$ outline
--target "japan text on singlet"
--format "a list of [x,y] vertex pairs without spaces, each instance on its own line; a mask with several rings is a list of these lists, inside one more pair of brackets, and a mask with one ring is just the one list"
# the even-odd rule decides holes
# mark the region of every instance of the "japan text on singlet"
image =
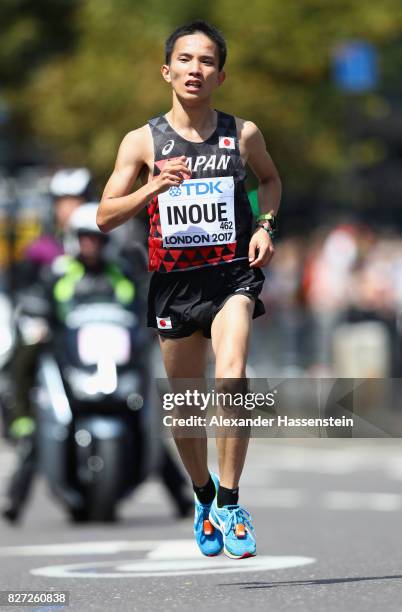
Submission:
[[252,214],[245,186],[246,171],[240,156],[235,120],[233,116],[217,111],[217,128],[206,141],[198,143],[188,141],[175,132],[163,115],[149,120],[154,146],[154,177],[160,173],[166,161],[184,155],[192,175],[179,186],[173,186],[152,200],[147,207],[150,219],[149,252],[149,269],[161,272],[175,272],[248,259],[248,247],[251,236]]

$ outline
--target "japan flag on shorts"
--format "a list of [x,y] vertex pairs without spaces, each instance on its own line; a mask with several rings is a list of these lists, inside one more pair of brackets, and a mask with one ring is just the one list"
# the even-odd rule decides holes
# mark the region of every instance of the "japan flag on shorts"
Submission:
[[169,317],[156,317],[158,330],[159,329],[172,329],[172,325],[171,318]]
[[234,149],[235,149],[235,139],[232,137],[224,136],[220,136],[219,139],[219,148]]

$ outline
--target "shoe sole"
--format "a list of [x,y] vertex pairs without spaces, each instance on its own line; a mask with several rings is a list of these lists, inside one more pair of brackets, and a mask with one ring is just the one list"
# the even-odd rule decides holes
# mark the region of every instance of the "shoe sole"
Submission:
[[225,546],[225,536],[222,531],[218,524],[213,520],[210,512],[209,519],[212,525],[222,533],[224,544],[223,551],[225,555],[229,558],[236,560],[238,560],[252,557],[256,556],[256,550],[254,553],[248,552],[246,552],[242,555],[235,555],[227,550]]
[[228,551],[224,547],[224,553],[227,557],[232,559],[237,560],[248,558],[250,558],[256,556],[256,552],[253,553],[247,552],[240,556],[233,555],[233,554]]

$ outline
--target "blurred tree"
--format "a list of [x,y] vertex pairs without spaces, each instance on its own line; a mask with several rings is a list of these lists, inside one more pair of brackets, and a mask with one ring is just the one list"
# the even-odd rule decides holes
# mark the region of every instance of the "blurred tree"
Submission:
[[[10,92],[9,98],[14,108],[29,121],[31,132],[58,150],[65,162],[86,164],[93,168],[102,181],[111,170],[118,145],[126,132],[142,124],[151,116],[169,108],[171,92],[160,76],[159,67],[163,60],[163,42],[174,27],[193,18],[201,17],[214,23],[225,33],[229,48],[227,80],[217,96],[216,107],[255,120],[267,138],[268,146],[286,179],[286,187],[297,194],[310,194],[325,177],[344,172],[358,158],[371,165],[382,152],[377,140],[366,139],[360,150],[348,143],[348,108],[351,99],[337,90],[331,79],[331,56],[337,44],[350,39],[364,39],[376,45],[383,65],[381,73],[387,75],[388,55],[396,54],[392,43],[402,36],[402,6],[399,0],[383,0],[380,4],[367,0],[339,0],[335,4],[318,0],[250,0],[245,7],[243,0],[204,0],[202,7],[196,9],[186,0],[176,0],[168,8],[163,0],[82,0],[76,7],[71,29],[77,32],[78,42],[69,56],[53,56],[47,61],[30,66],[30,82],[21,90]],[[355,97],[352,105],[363,114],[382,106],[384,96],[381,90]],[[55,6],[70,4],[59,0]],[[40,0],[43,6],[53,3]]]
[[3,0],[0,4],[0,22],[2,26],[2,32],[0,46],[0,82],[2,87],[9,86],[21,86],[29,79],[36,67],[42,65],[56,54],[65,53],[73,49],[75,39],[73,18],[75,10],[78,4],[78,0],[25,0]]
[[[321,0],[256,0],[247,4],[247,11],[242,10],[242,0],[222,0],[216,6],[216,19],[225,16],[224,30],[229,40],[241,40],[241,44],[232,45],[231,68],[235,77],[226,90],[222,90],[225,103],[230,104],[234,98],[237,114],[252,116],[266,133],[268,142],[280,166],[286,168],[286,178],[300,188],[311,187],[325,173],[342,171],[350,166],[349,152],[345,145],[345,134],[350,126],[344,122],[351,99],[335,88],[330,78],[331,57],[336,46],[345,40],[359,38],[373,42],[381,52],[382,44],[402,34],[402,7],[399,1],[389,0],[374,5],[370,0],[341,0],[335,3],[326,3]],[[363,100],[375,94],[369,94],[358,99]]]
[[[61,153],[64,162],[75,164],[82,163],[91,167],[102,179],[110,170],[119,143],[126,132],[140,125],[150,116],[163,110],[170,103],[170,92],[160,75],[159,68],[162,63],[164,38],[177,24],[194,18],[198,15],[185,0],[177,0],[167,12],[164,0],[150,0],[146,3],[129,0],[84,0],[80,5],[75,18],[79,39],[76,51],[68,57],[56,58],[38,67],[24,91],[11,92],[10,97],[15,111],[21,116],[29,119],[31,132]],[[204,14],[210,0],[205,0]]]

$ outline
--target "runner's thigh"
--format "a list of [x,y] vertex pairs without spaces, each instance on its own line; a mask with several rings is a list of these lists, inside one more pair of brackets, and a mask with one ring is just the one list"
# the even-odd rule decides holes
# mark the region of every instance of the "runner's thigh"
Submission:
[[235,295],[230,297],[214,319],[211,330],[212,344],[216,359],[215,378],[235,378],[244,377],[251,329],[251,324],[255,301],[244,295]]
[[159,337],[162,356],[168,378],[193,378],[195,379],[204,377],[208,345],[209,341],[203,336],[201,331],[197,331],[190,336],[181,338],[171,338]]

